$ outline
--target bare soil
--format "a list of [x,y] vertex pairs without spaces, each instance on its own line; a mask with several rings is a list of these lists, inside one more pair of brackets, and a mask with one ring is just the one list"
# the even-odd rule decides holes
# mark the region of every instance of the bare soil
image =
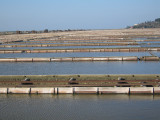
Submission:
[[160,28],[156,28],[154,29],[123,29],[105,30],[96,30],[80,31],[76,31],[58,32],[44,33],[26,34],[20,34],[4,35],[0,35],[0,42],[2,43],[6,42],[19,41],[21,40],[26,41],[32,40],[34,41],[38,40],[40,41],[51,40],[55,41],[53,40],[89,40],[94,39],[98,40],[105,39],[128,39],[136,37],[160,37]]

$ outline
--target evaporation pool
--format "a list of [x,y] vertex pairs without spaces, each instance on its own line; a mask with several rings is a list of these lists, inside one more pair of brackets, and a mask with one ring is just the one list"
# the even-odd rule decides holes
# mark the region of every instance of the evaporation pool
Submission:
[[44,75],[63,74],[159,74],[160,70],[160,62],[158,61],[146,61],[148,62],[142,61],[104,61],[102,62],[1,62],[0,65],[0,75]]
[[127,46],[62,46],[48,47],[0,47],[1,50],[10,49],[18,49],[16,50],[21,49],[31,49],[29,50],[38,49],[67,49],[82,48],[127,48],[140,47],[138,44],[138,46],[136,45],[129,45]]
[[[102,57],[117,56],[135,56],[139,57],[144,56],[150,56],[152,55],[148,52],[71,52],[73,53],[65,52],[67,53],[63,52],[65,53],[14,53],[0,54],[0,58],[16,58],[21,57],[19,58],[28,57],[34,57],[32,58],[37,57]],[[160,54],[160,52],[155,52],[153,53]]]
[[160,96],[158,95],[153,96],[151,95],[95,95],[63,95],[41,94],[43,95],[37,94],[33,95],[35,94],[30,95],[26,94],[1,94],[0,97],[0,119],[5,120],[158,120],[159,116],[160,106]]

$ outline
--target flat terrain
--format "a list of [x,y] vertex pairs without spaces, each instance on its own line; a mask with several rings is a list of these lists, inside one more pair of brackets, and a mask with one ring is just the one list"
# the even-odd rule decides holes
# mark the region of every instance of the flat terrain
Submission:
[[[142,87],[142,85],[148,85],[148,87],[156,86],[156,87],[160,85],[159,82],[160,82],[159,78],[159,74],[149,74],[143,75],[145,74],[137,75],[129,75],[125,74],[121,75],[111,75],[107,74],[109,75],[28,75],[26,76],[22,75],[18,75],[0,76],[0,87],[50,87],[54,86],[69,87],[78,87],[78,86],[82,87],[91,86],[89,87],[100,86],[109,87],[118,86],[127,87],[131,86],[135,87]],[[26,77],[30,79],[30,81],[24,81]],[[33,84],[28,84],[28,83],[32,83]]]
[[[115,86],[119,87],[120,86],[124,87],[131,86],[139,86],[137,87],[145,86],[149,87],[154,86],[158,87],[160,84],[159,73],[156,75],[148,75],[147,71],[151,74],[154,74],[160,69],[157,67],[159,63],[159,55],[158,51],[160,50],[160,28],[158,29],[128,29],[106,30],[99,30],[77,31],[54,32],[44,33],[26,34],[22,34],[0,35],[0,42],[2,43],[0,52],[1,54],[1,59],[4,63],[0,65],[1,69],[1,75],[5,74],[7,76],[0,76],[0,86],[3,87],[9,86],[14,87],[29,87],[27,86],[36,87],[46,87],[59,86],[63,87],[80,86],[88,86],[92,87],[97,86],[111,87]],[[106,60],[107,54],[104,55],[104,52],[112,52],[111,55],[113,56],[113,51],[120,55],[120,51],[131,55],[131,52],[144,52],[151,58],[149,64],[141,61],[133,63],[134,62],[125,62],[126,59],[125,56],[121,54],[125,59],[121,58],[113,58],[118,56],[115,56],[108,59],[105,63],[100,61],[102,58]],[[84,58],[77,57],[73,54],[67,58],[64,58],[65,54],[72,53],[76,52]],[[122,75],[118,74],[114,75],[108,75],[108,73],[114,74],[115,73],[127,73],[131,70],[130,75]],[[82,74],[93,74],[94,70],[98,70],[94,73],[107,74],[105,75],[82,75]],[[93,62],[93,58],[95,57],[95,52],[99,52],[100,55],[94,60],[97,62]],[[30,73],[26,76],[13,76],[15,73],[21,75],[25,75],[28,73]],[[147,57],[140,56],[142,59],[141,60],[147,61]],[[30,79],[29,84],[24,80],[26,77]],[[45,63],[53,60],[57,62],[53,63],[55,64],[49,63],[51,64]],[[134,55],[134,60],[140,60],[136,57],[138,53]],[[27,58],[28,53],[32,54],[33,56]],[[46,58],[43,53],[50,53]],[[80,74],[81,72],[81,75],[68,75],[73,73]],[[90,46],[94,46],[94,50],[90,50]],[[59,59],[54,57],[57,55],[61,55]],[[137,71],[140,69],[140,71],[135,74],[132,70]],[[37,60],[37,56],[40,56],[41,61]],[[146,75],[136,75],[136,74],[145,73]],[[74,61],[81,61],[79,65]],[[47,76],[38,76],[40,73]],[[24,57],[18,59],[17,55]],[[92,53],[92,59],[88,57]],[[33,74],[34,72],[35,76],[27,76],[29,75]],[[115,62],[116,60],[118,61],[120,60],[124,62]],[[59,76],[51,75],[53,74],[59,74]],[[77,80],[68,81],[73,78]],[[152,64],[152,67],[145,68]],[[100,48],[100,46],[105,47],[105,49]],[[13,63],[13,61],[20,62],[18,63]],[[80,49],[80,47],[82,51],[76,51]],[[106,62],[110,60],[114,62]],[[60,61],[63,63],[58,63],[57,61]],[[109,42],[111,43],[106,43],[105,40]],[[67,74],[63,76],[62,73]],[[72,41],[76,42],[71,44]],[[153,54],[152,51],[156,51]],[[34,61],[39,63],[33,63]],[[152,73],[150,73],[151,71],[155,71]],[[60,50],[55,50],[58,48]],[[86,54],[88,56],[83,56]],[[90,63],[85,61],[90,61]],[[155,62],[150,62],[153,60]],[[142,65],[144,67],[139,67]],[[48,43],[51,41],[52,43]],[[125,46],[125,48],[121,48]]]
[[23,40],[23,41],[36,40],[71,40],[87,40],[94,39],[98,40],[103,39],[128,39],[136,37],[160,37],[160,28],[155,28],[157,29],[125,29],[107,30],[95,30],[81,31],[77,31],[59,32],[44,33],[26,34],[21,34],[5,35],[1,35],[0,38],[0,42],[7,42]]

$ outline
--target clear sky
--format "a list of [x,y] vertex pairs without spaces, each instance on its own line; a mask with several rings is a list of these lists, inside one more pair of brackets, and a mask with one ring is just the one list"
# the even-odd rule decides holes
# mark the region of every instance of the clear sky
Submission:
[[62,29],[115,29],[124,28],[128,25],[132,25],[141,22],[153,20],[160,17],[160,0],[0,0],[0,31],[4,31],[27,30],[42,30],[47,29],[51,30]]

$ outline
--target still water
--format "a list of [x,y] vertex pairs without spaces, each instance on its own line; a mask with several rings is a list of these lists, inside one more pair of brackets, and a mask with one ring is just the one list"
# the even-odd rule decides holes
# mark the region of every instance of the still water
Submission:
[[150,95],[130,95],[132,96],[126,95],[54,95],[50,94],[36,95],[32,94],[32,95],[17,94],[3,95],[1,93],[0,98],[0,120],[157,120],[159,119],[160,103],[160,96],[158,95],[154,96]]
[[127,46],[62,46],[48,47],[0,47],[0,49],[3,49],[1,50],[6,49],[31,49],[29,50],[38,49],[67,49],[82,48],[127,48],[138,47],[142,47],[138,45],[139,46],[133,45],[129,45]]
[[103,61],[104,62],[32,62],[34,63],[30,62],[1,62],[0,65],[0,75],[44,75],[63,74],[160,74],[160,62],[158,61],[153,62],[151,61],[147,62],[143,61],[111,61],[107,62]]
[[[75,52],[71,53],[67,52],[69,53],[18,53],[12,54],[14,53],[8,54],[0,54],[0,58],[7,58],[22,57],[101,57],[116,56],[135,56],[139,57],[144,56],[150,56],[152,55],[148,52]],[[153,55],[154,53],[160,54],[160,52],[155,52],[153,53],[152,51]]]

